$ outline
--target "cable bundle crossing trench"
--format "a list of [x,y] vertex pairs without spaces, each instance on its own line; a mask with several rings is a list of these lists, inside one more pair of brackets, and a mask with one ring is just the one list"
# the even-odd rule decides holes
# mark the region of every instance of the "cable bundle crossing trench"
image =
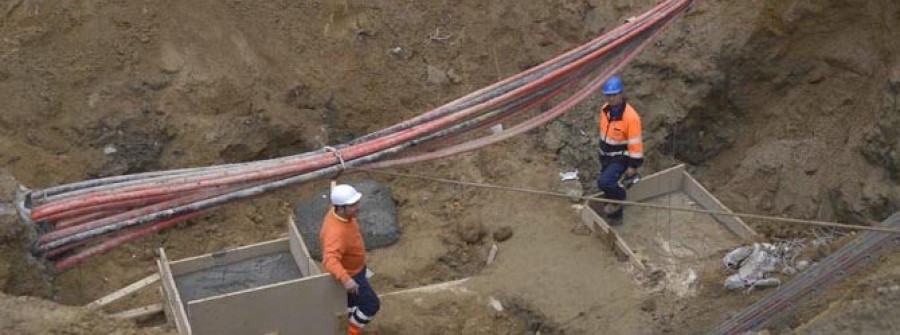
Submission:
[[[146,235],[154,233],[183,221],[203,215],[216,206],[254,197],[275,190],[330,176],[349,168],[382,168],[436,159],[476,149],[526,132],[559,117],[598,90],[607,78],[621,69],[671,23],[678,19],[693,4],[693,0],[667,0],[641,15],[589,42],[530,69],[397,124],[336,146],[297,155],[261,161],[118,176],[67,184],[29,192],[19,206],[38,228],[39,234],[32,253],[51,262],[59,270],[70,268],[89,258]],[[523,120],[500,132],[490,135],[480,130],[501,123],[507,123]],[[552,101],[559,101],[550,109],[537,112],[539,106]],[[438,143],[452,143],[433,151],[424,150]]]

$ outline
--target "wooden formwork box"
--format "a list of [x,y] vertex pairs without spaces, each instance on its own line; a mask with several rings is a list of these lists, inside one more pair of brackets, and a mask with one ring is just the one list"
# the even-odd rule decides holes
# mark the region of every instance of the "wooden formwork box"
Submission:
[[[658,172],[646,177],[627,191],[627,201],[638,202],[677,191],[683,192],[700,206],[707,210],[719,212],[733,213],[716,198],[703,186],[685,170],[684,165],[677,166]],[[612,246],[619,256],[628,260],[638,269],[646,271],[646,265],[627,243],[586,201],[580,214],[582,222],[603,240]],[[738,217],[727,215],[711,215],[716,221],[725,227],[736,236],[745,241],[755,241],[759,235]]]
[[[291,216],[288,220],[288,237],[176,261],[169,261],[163,249],[159,249],[158,265],[162,283],[163,306],[168,322],[174,325],[180,335],[201,334],[228,335],[233,334],[338,334],[347,332],[347,309],[346,292],[330,274],[322,272],[310,254]],[[183,301],[174,279],[180,276],[225,264],[230,264],[274,253],[282,253],[289,251],[303,276],[296,279],[191,301]]]

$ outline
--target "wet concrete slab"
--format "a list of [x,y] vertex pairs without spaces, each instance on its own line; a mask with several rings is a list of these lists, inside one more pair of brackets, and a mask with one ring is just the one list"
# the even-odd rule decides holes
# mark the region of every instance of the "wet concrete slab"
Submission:
[[175,277],[175,283],[184,304],[196,300],[240,291],[291,280],[302,278],[302,274],[289,251],[264,255],[233,263],[205,269]]

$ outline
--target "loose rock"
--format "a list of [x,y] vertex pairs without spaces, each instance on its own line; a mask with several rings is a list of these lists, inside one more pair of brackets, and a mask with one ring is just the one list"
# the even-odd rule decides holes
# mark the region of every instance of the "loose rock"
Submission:
[[457,225],[457,233],[460,238],[465,242],[469,244],[475,244],[481,242],[481,241],[487,233],[486,229],[482,223],[478,222],[469,222]]
[[507,240],[512,237],[513,233],[513,229],[509,226],[502,226],[493,232],[493,236],[494,240],[498,242],[502,242]]

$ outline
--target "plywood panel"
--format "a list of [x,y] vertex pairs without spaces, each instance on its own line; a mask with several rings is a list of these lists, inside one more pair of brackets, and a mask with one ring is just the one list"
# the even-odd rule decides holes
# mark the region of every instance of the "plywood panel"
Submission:
[[[731,213],[730,209],[726,207],[695,179],[685,171],[683,174],[685,179],[683,191],[695,201],[708,210]],[[734,234],[746,240],[751,241],[757,238],[756,232],[745,224],[742,220],[736,217],[727,215],[712,215],[717,221],[727,227]]]
[[334,316],[346,313],[346,294],[342,287],[328,274],[323,274],[261,287],[252,290],[194,301],[188,302],[188,310],[191,317],[191,325],[197,334],[266,334],[270,333],[287,334],[335,334],[339,320]]
[[684,165],[677,165],[677,166],[661,171],[655,173],[645,177],[638,183],[628,190],[627,195],[629,201],[640,202],[647,199],[673,192],[682,188],[683,178],[685,174]]
[[173,262],[169,264],[173,276],[178,276],[204,269],[233,263],[273,253],[282,252],[290,249],[289,238],[284,238],[226,250],[218,252],[185,259]]
[[167,299],[165,290],[162,285],[158,287],[160,298],[162,302],[164,315],[166,320],[166,325],[169,327],[175,327],[175,322],[174,324],[175,317],[172,306],[171,302]]
[[188,321],[186,312],[175,284],[173,276],[164,250],[160,247],[159,252],[159,258],[157,262],[163,287],[164,299],[163,303],[167,305],[165,309],[170,312],[172,317],[167,319],[175,323],[177,332],[181,335],[192,335],[192,329]]
[[319,268],[311,258],[307,247],[295,224],[292,214],[288,219],[287,222],[288,233],[290,241],[290,248],[291,252],[294,257],[298,267],[303,274],[304,277],[313,275],[320,274]]

